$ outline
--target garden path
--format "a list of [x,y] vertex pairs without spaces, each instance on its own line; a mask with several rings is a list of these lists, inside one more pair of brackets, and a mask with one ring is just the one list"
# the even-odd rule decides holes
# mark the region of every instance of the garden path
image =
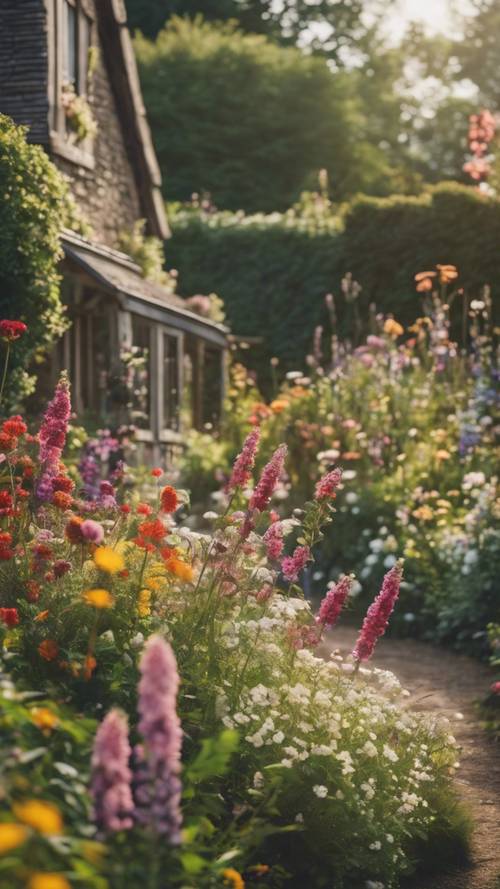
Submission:
[[[376,666],[389,669],[396,674],[404,686],[412,692],[412,707],[420,711],[439,711],[450,719],[451,729],[462,749],[456,780],[459,793],[471,812],[475,824],[471,865],[448,874],[421,878],[412,883],[412,889],[500,889],[500,746],[489,739],[480,724],[474,703],[482,698],[491,681],[491,673],[487,667],[463,655],[459,655],[422,642],[386,638],[379,641],[373,661]],[[339,648],[344,655],[352,649],[357,630],[339,627],[331,633],[329,649]]]

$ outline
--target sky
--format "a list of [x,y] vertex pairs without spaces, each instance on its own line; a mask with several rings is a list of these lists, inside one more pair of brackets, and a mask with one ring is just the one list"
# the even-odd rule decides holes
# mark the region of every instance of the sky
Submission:
[[394,0],[392,13],[388,18],[387,26],[389,30],[396,38],[400,36],[409,21],[422,21],[430,33],[447,32],[453,28],[453,6],[463,14],[467,14],[471,8],[469,0],[455,0],[454,4],[451,0]]

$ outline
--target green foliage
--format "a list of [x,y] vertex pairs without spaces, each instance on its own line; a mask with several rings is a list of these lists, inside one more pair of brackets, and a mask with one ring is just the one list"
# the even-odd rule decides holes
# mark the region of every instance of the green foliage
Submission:
[[[369,305],[375,301],[378,310],[394,313],[399,321],[410,324],[419,309],[413,281],[415,273],[437,262],[457,264],[460,284],[472,298],[484,283],[491,283],[494,306],[498,305],[500,272],[500,200],[481,196],[475,189],[445,182],[416,197],[356,198],[337,215],[331,212],[316,214],[291,213],[253,216],[190,210],[172,213],[173,238],[169,243],[169,258],[179,271],[181,292],[194,293],[203,288],[216,291],[223,298],[229,325],[236,335],[262,337],[264,341],[244,355],[246,363],[259,372],[260,382],[269,385],[271,356],[279,357],[281,370],[302,368],[305,356],[310,350],[314,328],[326,320],[325,294],[335,289],[347,270],[363,287],[358,300],[360,316],[367,319]],[[352,335],[351,306],[337,306],[340,333]]]
[[168,197],[174,200],[188,200],[193,192],[209,191],[217,205],[233,209],[272,211],[289,206],[312,183],[320,167],[328,170],[334,196],[341,199],[357,190],[386,194],[396,187],[389,151],[378,146],[379,139],[367,126],[359,93],[359,77],[341,71],[333,75],[324,59],[306,55],[294,48],[282,48],[257,35],[242,35],[231,22],[217,27],[198,18],[193,22],[176,18],[159,34],[155,45],[139,35],[135,41],[145,101]]
[[130,232],[122,232],[119,239],[121,248],[134,259],[141,269],[145,278],[168,287],[175,289],[175,283],[164,267],[164,255],[162,241],[154,236],[147,236],[145,232],[146,220],[138,219]]
[[60,231],[67,222],[69,209],[67,188],[62,176],[50,161],[42,148],[27,143],[25,129],[17,126],[8,117],[0,115],[0,313],[3,318],[24,320],[30,331],[16,346],[6,397],[9,406],[14,408],[33,387],[35,378],[27,372],[61,334],[65,325],[63,310],[59,297],[59,280],[57,265],[62,255],[59,240]]

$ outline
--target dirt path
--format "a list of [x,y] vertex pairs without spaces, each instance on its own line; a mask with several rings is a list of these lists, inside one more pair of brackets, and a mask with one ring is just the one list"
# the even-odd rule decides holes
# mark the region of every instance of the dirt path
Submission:
[[[459,793],[470,809],[475,823],[471,867],[441,877],[423,878],[414,885],[414,889],[500,889],[500,746],[489,740],[479,723],[474,703],[483,696],[491,680],[491,674],[488,668],[469,658],[412,640],[382,639],[377,648],[373,664],[392,670],[411,692],[414,709],[423,711],[436,710],[447,715],[451,723],[451,729],[462,749],[460,759],[461,765],[456,777]],[[331,634],[331,648],[338,648],[344,653],[352,649],[356,631],[350,628],[338,628]]]

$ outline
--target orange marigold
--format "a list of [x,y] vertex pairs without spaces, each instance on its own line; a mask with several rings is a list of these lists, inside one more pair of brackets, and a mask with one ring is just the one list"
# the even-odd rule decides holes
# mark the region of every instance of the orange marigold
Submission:
[[78,544],[84,542],[84,538],[81,531],[81,526],[84,520],[78,516],[72,516],[68,521],[65,528],[65,535],[71,544]]
[[48,639],[41,642],[38,647],[38,652],[43,659],[50,662],[56,659],[59,652],[59,648],[57,644],[54,640]]
[[58,508],[62,510],[66,510],[70,508],[73,503],[73,499],[71,495],[61,490],[54,491],[52,498],[52,504]]

